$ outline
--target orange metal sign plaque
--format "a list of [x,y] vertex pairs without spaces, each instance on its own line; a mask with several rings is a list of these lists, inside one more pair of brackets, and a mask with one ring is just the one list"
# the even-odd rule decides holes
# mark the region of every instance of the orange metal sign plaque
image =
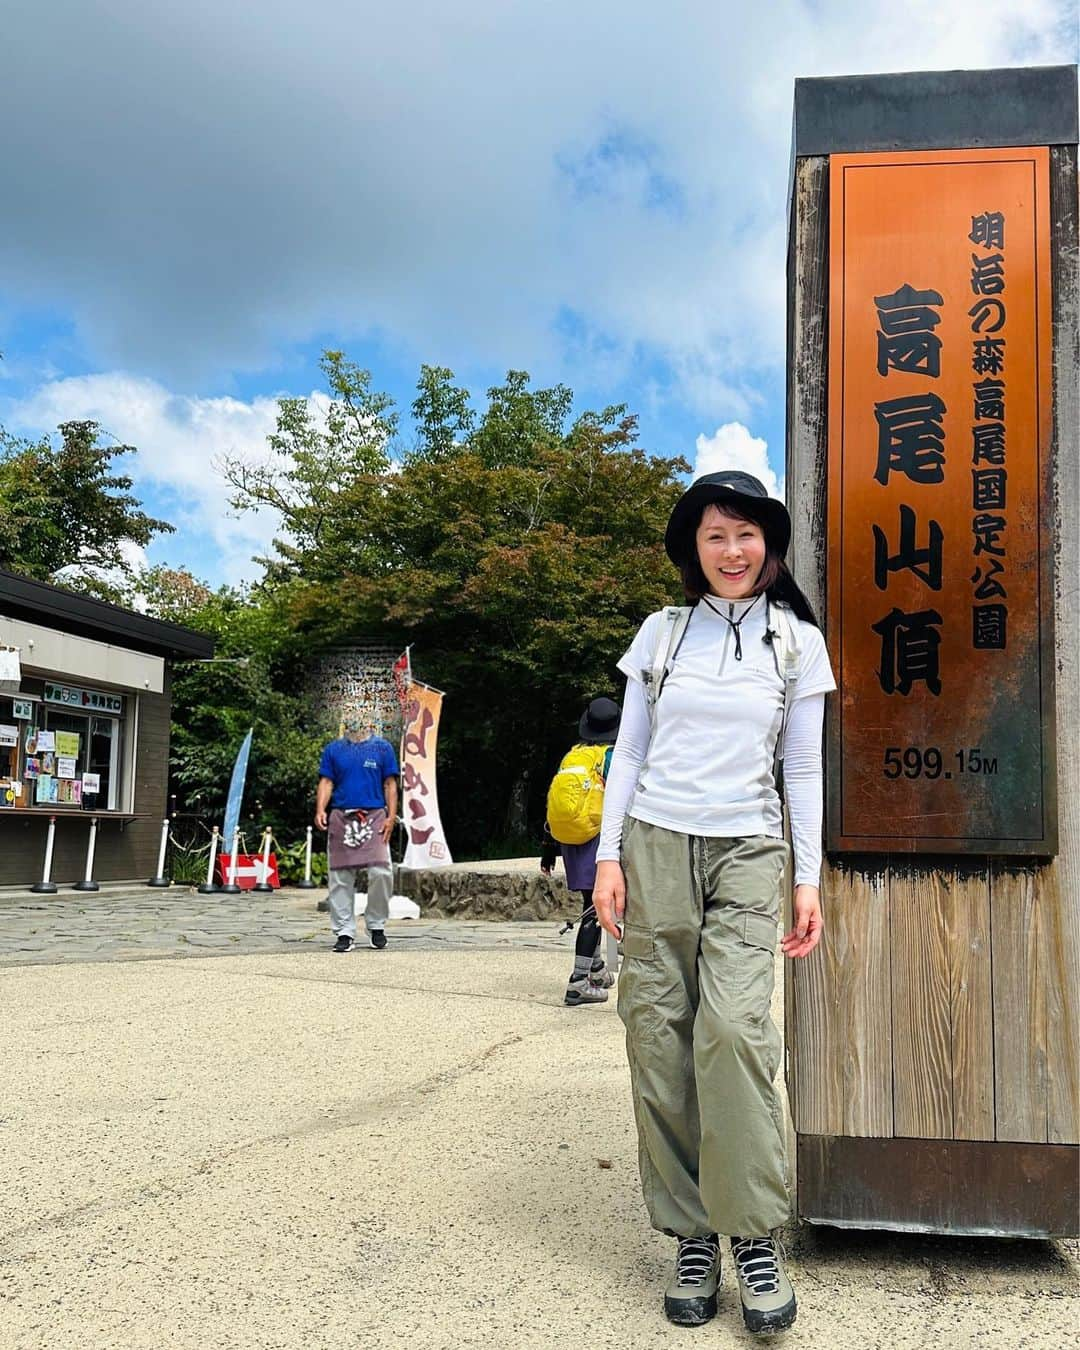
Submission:
[[830,730],[828,843],[833,850],[1045,854],[1056,852],[1050,489],[1051,338],[1048,151],[1034,148],[832,156],[830,168],[829,505],[829,636],[841,690]]

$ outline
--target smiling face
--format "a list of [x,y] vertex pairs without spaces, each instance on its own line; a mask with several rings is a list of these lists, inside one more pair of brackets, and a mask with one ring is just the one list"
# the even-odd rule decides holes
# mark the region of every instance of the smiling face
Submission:
[[757,524],[728,515],[722,507],[714,503],[706,506],[696,532],[695,539],[699,562],[712,594],[725,600],[742,600],[752,596],[766,558],[766,546],[763,530]]

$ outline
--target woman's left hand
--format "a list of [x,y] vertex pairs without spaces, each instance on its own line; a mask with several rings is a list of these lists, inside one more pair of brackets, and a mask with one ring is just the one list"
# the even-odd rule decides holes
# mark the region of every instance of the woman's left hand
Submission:
[[793,902],[794,923],[792,928],[781,940],[781,948],[785,956],[792,958],[801,958],[810,954],[819,942],[823,928],[819,888],[805,883],[795,887]]

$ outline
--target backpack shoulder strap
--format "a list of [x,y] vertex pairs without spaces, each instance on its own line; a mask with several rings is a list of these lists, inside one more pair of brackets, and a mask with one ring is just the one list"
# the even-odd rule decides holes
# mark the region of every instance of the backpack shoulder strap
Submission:
[[784,736],[794,694],[800,674],[802,650],[795,618],[787,605],[769,603],[767,609],[767,627],[772,639],[771,643],[778,673],[784,685],[784,704],[782,720],[777,742],[776,759],[782,761],[784,753]]
[[668,671],[668,667],[678,649],[686,630],[692,611],[690,606],[667,606],[662,612],[662,619],[658,629],[650,666],[642,670],[642,679],[651,725],[655,723],[655,707]]

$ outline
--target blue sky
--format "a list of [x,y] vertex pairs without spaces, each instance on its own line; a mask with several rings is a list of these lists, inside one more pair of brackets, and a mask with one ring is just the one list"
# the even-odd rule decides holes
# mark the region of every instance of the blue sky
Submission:
[[720,462],[781,474],[784,424],[784,243],[792,85],[795,76],[1075,61],[1077,6],[1052,0],[912,0],[901,9],[877,0],[792,0],[741,8],[687,0],[660,7],[630,0],[416,3],[392,7],[319,0],[304,6],[194,0],[175,12],[124,0],[96,6],[58,0],[47,8],[24,6],[6,19],[7,72],[0,90],[6,215],[0,246],[0,423],[22,435],[42,435],[66,417],[94,417],[116,438],[139,447],[131,468],[146,506],[180,528],[150,548],[150,560],[186,566],[213,583],[247,578],[274,522],[229,519],[214,462],[224,452],[258,455],[279,395],[316,392],[321,348],[341,347],[407,410],[420,362],[449,366],[479,396],[511,367],[529,369],[536,384],[569,383],[580,409],[624,401],[640,416],[642,445],[713,468]]

